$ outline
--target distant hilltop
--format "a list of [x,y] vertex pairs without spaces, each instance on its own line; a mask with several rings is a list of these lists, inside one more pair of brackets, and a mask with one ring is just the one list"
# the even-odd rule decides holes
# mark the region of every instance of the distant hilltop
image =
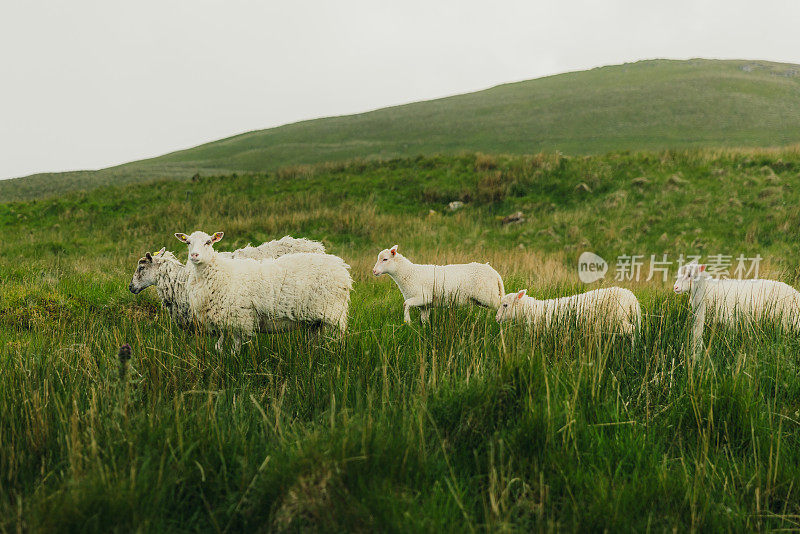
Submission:
[[800,66],[763,61],[694,59],[685,61],[651,60],[574,72],[497,86],[487,90],[352,115],[311,120],[243,134],[157,157],[96,171],[39,174],[0,182],[0,200],[28,199],[109,184],[165,179],[187,179],[198,173],[202,175],[270,171],[285,166],[360,158],[388,158],[468,151],[515,154],[554,151],[577,155],[624,150],[651,150],[702,147],[764,147],[783,146],[800,142]]

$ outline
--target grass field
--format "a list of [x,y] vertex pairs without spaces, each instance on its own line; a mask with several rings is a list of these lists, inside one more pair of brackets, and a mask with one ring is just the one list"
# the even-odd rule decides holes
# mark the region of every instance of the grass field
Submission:
[[[419,262],[489,261],[504,277],[508,292],[525,286],[536,296],[567,295],[581,290],[575,264],[580,251],[591,250],[611,260],[620,254],[762,254],[764,274],[800,286],[796,244],[800,235],[800,151],[695,150],[572,157],[549,153],[532,156],[460,155],[298,166],[267,173],[107,187],[41,200],[0,204],[0,530],[5,531],[400,531],[567,530],[652,531],[797,529],[800,525],[800,337],[766,325],[739,333],[708,326],[705,354],[695,362],[686,356],[688,301],[671,293],[671,281],[630,283],[647,313],[638,343],[595,335],[567,322],[546,331],[496,325],[492,314],[479,308],[434,312],[430,326],[402,325],[402,298],[391,280],[370,275],[377,251],[397,243],[408,257]],[[139,256],[164,246],[186,256],[173,231],[226,231],[219,248],[228,250],[288,234],[319,239],[350,263],[355,281],[349,333],[342,339],[317,340],[300,333],[257,337],[236,356],[216,354],[212,338],[174,329],[151,289],[136,297],[126,290]],[[124,378],[120,378],[117,349],[128,342],[134,354]],[[500,218],[521,209],[527,222],[502,226]],[[466,208],[449,213],[447,202],[465,200]]]
[[185,150],[96,172],[47,173],[16,180],[0,181],[0,199],[26,199],[102,185],[167,178],[186,180],[198,172],[203,175],[272,171],[284,166],[361,158],[383,159],[438,154],[456,154],[462,151],[523,154],[557,150],[572,155],[604,153],[615,150],[649,150],[743,146],[760,147],[782,146],[800,142],[800,66],[762,61],[656,60],[600,68],[497,86],[483,91],[352,115],[300,122],[266,130],[250,132]]

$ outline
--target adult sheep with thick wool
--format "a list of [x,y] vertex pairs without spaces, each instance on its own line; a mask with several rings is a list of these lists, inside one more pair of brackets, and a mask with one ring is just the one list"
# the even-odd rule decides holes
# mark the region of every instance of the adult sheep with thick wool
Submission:
[[598,289],[575,295],[553,299],[541,300],[528,296],[526,289],[505,295],[497,312],[496,320],[500,323],[512,321],[524,320],[531,325],[542,325],[547,328],[557,321],[573,317],[582,325],[593,327],[605,327],[612,331],[628,335],[634,334],[641,324],[641,309],[638,299],[630,290],[618,287],[611,287]]
[[[175,257],[173,253],[163,248],[154,254],[148,253],[139,260],[128,290],[136,294],[151,286],[155,286],[163,306],[178,326],[184,329],[191,329],[193,322],[186,285],[189,275],[188,268]],[[250,246],[230,252],[220,252],[220,256],[233,258],[242,257],[260,260],[279,257],[286,254],[302,252],[315,253],[324,253],[325,249],[322,243],[304,238],[296,238],[286,236],[278,240],[272,240],[255,247]]]
[[[243,336],[250,337],[259,331],[270,332],[298,327],[304,325],[319,328],[327,326],[337,328],[341,333],[346,330],[352,280],[349,273],[349,266],[340,258],[329,254],[301,253],[286,254],[275,259],[255,260],[247,258],[226,258],[212,248],[223,236],[222,231],[211,235],[198,231],[190,235],[175,233],[176,237],[189,247],[188,297],[193,316],[203,326],[213,331],[233,333],[237,351]],[[216,346],[219,351],[222,347],[223,333]]]
[[236,258],[247,258],[256,259],[275,258],[292,253],[315,253],[324,254],[326,251],[324,245],[320,242],[304,238],[295,238],[288,235],[280,239],[265,242],[255,247],[248,245],[245,247],[234,251],[230,253],[220,252],[221,255]]
[[410,308],[417,307],[421,310],[421,322],[428,322],[431,307],[474,304],[496,310],[504,293],[503,281],[499,274],[487,263],[478,263],[443,265],[423,265],[413,263],[398,252],[398,244],[391,248],[382,250],[373,269],[373,276],[389,275],[397,285],[404,297],[404,322],[410,322]]
[[193,323],[186,286],[189,273],[185,266],[175,257],[173,253],[164,248],[154,253],[147,252],[145,256],[139,259],[138,264],[129,287],[130,291],[136,295],[148,287],[155,286],[158,295],[162,302],[162,306],[166,309],[173,320],[180,328],[187,329],[191,328]]

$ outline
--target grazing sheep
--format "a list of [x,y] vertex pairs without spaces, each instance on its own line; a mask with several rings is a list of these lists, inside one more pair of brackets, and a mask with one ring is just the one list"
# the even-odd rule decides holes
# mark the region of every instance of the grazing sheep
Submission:
[[398,252],[398,245],[380,252],[373,270],[373,276],[388,274],[396,283],[404,298],[404,322],[410,322],[410,307],[421,307],[421,319],[423,323],[428,321],[431,306],[465,305],[471,303],[497,310],[504,292],[503,281],[499,274],[488,264],[475,263],[451,265],[419,265],[413,263]]
[[[260,331],[270,332],[306,325],[316,328],[335,325],[342,333],[346,330],[347,318],[352,280],[348,271],[349,267],[341,258],[327,254],[305,253],[288,254],[275,259],[255,260],[247,258],[226,258],[212,248],[224,235],[220,231],[211,236],[198,230],[190,235],[175,233],[178,239],[188,245],[189,252],[187,292],[193,315],[202,325],[214,331],[232,331],[235,342],[235,351],[239,348],[242,336],[251,336]],[[222,349],[223,334],[216,345],[217,351]]]
[[526,295],[527,289],[505,295],[497,312],[496,320],[500,323],[522,319],[526,320],[528,324],[543,324],[547,328],[555,321],[573,316],[581,323],[606,326],[626,335],[632,335],[641,325],[641,308],[637,298],[630,290],[618,287],[609,287],[590,291],[576,295],[548,300],[538,300]]
[[159,297],[170,316],[180,328],[191,329],[193,322],[186,287],[189,273],[185,266],[177,260],[173,253],[162,249],[152,255],[148,252],[145,256],[138,261],[138,265],[128,289],[136,295],[151,285],[155,285]]
[[730,327],[736,327],[740,324],[762,320],[773,320],[785,327],[794,330],[800,329],[800,293],[789,285],[779,281],[758,279],[748,280],[714,279],[707,273],[705,265],[692,262],[679,268],[673,291],[678,294],[689,293],[693,315],[692,340],[694,350],[702,348],[702,336],[706,312],[710,310],[715,321]]
[[231,253],[219,252],[220,255],[235,258],[249,258],[253,259],[276,258],[291,253],[314,253],[325,254],[325,248],[322,243],[304,238],[294,238],[288,235],[278,240],[274,240],[267,242],[255,247],[248,245]]
[[[189,271],[172,253],[163,249],[153,254],[148,253],[140,259],[129,288],[132,293],[137,294],[150,286],[155,285],[163,306],[180,328],[189,329],[193,324],[186,287]],[[298,252],[324,253],[325,249],[322,243],[304,238],[296,238],[286,236],[278,240],[268,241],[256,247],[249,246],[230,252],[219,252],[221,256],[235,258],[267,259]]]

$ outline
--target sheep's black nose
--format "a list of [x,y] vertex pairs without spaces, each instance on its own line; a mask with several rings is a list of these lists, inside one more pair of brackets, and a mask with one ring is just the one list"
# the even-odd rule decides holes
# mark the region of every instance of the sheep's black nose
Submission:
[[135,288],[134,287],[132,283],[130,284],[129,285],[129,291],[135,294],[136,294]]

